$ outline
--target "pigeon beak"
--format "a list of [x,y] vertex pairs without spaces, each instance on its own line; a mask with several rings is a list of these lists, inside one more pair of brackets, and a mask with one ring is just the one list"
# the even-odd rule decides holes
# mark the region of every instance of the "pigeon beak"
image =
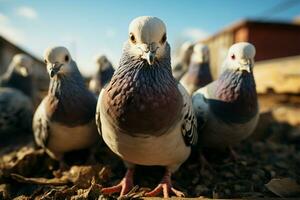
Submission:
[[245,71],[249,73],[251,72],[250,65],[243,65],[239,67],[240,72],[241,71]]
[[59,65],[56,63],[52,65],[50,69],[50,76],[51,78],[55,76],[59,71],[62,65]]
[[143,53],[145,54],[145,58],[147,61],[149,65],[153,65],[154,63],[155,58],[156,54],[155,56],[156,52],[154,51],[150,51]]
[[22,66],[20,69],[20,74],[21,72],[22,76],[27,77],[29,74],[29,69],[28,71],[27,67]]
[[251,61],[246,59],[242,59],[240,63],[239,71],[245,71],[249,73],[251,73]]

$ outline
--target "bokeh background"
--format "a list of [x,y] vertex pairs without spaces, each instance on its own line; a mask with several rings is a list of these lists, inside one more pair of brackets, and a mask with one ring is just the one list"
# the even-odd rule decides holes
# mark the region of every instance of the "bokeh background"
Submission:
[[[172,68],[182,59],[181,51],[186,42],[207,44],[210,50],[210,65],[213,78],[217,78],[220,72],[220,67],[229,47],[236,42],[246,41],[255,44],[256,50],[254,73],[259,97],[260,117],[257,128],[250,138],[235,147],[241,158],[236,162],[227,159],[228,155],[212,156],[210,160],[214,171],[202,170],[199,158],[193,155],[174,176],[175,186],[184,190],[188,197],[233,198],[284,197],[300,197],[300,175],[299,171],[300,161],[300,0],[222,0],[191,0],[185,1],[133,0],[129,1],[119,0],[76,1],[68,0],[40,1],[34,0],[0,0],[0,76],[4,73],[16,54],[25,53],[33,58],[34,85],[39,92],[34,103],[36,107],[47,92],[49,84],[49,78],[42,56],[45,49],[50,46],[58,45],[67,47],[88,83],[97,70],[95,55],[105,55],[117,69],[123,45],[128,36],[128,23],[137,16],[150,15],[159,17],[166,23],[168,39],[172,50]],[[21,196],[31,199],[42,197],[50,199],[61,197],[57,199],[71,199],[71,196],[80,198],[84,195],[101,195],[98,184],[111,185],[124,175],[124,169],[121,161],[105,148],[98,148],[91,156],[97,161],[97,165],[85,166],[74,165],[67,173],[57,173],[58,163],[46,156],[43,151],[37,150],[33,144],[32,133],[28,142],[24,140],[29,134],[20,134],[20,145],[13,134],[8,135],[14,140],[6,145],[0,140],[0,199],[10,199]],[[146,177],[143,168],[138,174],[139,180],[138,184],[151,188],[155,185],[156,169]],[[28,179],[23,177],[45,177],[50,179]],[[11,177],[12,174],[22,175],[23,179],[18,176]],[[96,185],[92,182],[96,176]],[[75,159],[81,161],[76,154]]]

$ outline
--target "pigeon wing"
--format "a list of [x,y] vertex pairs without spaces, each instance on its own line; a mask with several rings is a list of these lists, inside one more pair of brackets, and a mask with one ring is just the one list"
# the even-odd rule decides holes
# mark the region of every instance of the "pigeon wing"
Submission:
[[99,96],[96,110],[96,114],[95,118],[98,131],[98,132],[101,136],[101,120],[100,116],[101,110],[102,97],[104,92],[104,89],[102,89]]
[[198,139],[197,130],[197,123],[193,108],[191,99],[189,95],[182,85],[179,82],[178,87],[178,88],[182,95],[183,99],[182,119],[182,125],[181,132],[185,142],[188,146],[194,145],[196,144]]

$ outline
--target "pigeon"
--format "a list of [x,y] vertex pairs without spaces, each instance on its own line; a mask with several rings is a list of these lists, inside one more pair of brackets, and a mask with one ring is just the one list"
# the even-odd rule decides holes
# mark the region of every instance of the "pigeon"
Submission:
[[97,101],[95,96],[86,88],[83,78],[78,69],[76,63],[72,58],[68,50],[64,47],[53,47],[47,49],[44,54],[45,62],[47,66],[47,70],[51,78],[48,93],[38,107],[34,115],[33,122],[33,128],[36,144],[44,149],[49,155],[51,157],[57,160],[62,161],[64,153],[91,147],[98,138],[97,128],[95,122],[95,114]]
[[13,88],[5,87],[0,87],[0,137],[1,145],[4,140],[14,138],[20,134],[31,133],[32,130],[31,127],[33,112],[33,105],[29,97],[25,95],[20,91]]
[[186,89],[191,96],[197,89],[198,89],[205,86],[211,82],[212,82],[212,76],[210,71],[209,58],[209,51],[208,46],[200,43],[199,43],[194,46],[190,64],[188,71],[185,74],[180,81],[181,83]]
[[179,81],[186,72],[188,69],[190,62],[191,56],[193,52],[193,43],[188,41],[184,42],[186,43],[183,43],[180,49],[179,53],[178,60],[174,66],[172,70],[173,71],[173,75],[175,78],[175,79]]
[[195,144],[197,140],[196,120],[192,106],[191,98],[181,84],[176,81],[172,74],[170,59],[170,47],[167,41],[166,27],[163,21],[156,17],[146,16],[142,16],[134,19],[129,26],[129,37],[124,46],[122,55],[118,69],[115,72],[108,86],[101,91],[98,100],[96,115],[96,121],[99,131],[108,147],[124,161],[127,169],[124,179],[117,185],[112,187],[102,189],[103,193],[108,194],[119,192],[121,197],[131,190],[133,186],[134,165],[155,166],[162,166],[166,168],[166,172],[159,185],[152,191],[145,194],[147,196],[155,196],[162,192],[166,198],[172,192],[177,196],[183,196],[183,193],[173,188],[171,181],[171,176],[189,156],[191,151],[191,145]]
[[8,68],[6,72],[1,76],[0,81],[0,86],[3,87],[7,87],[14,88],[21,91],[22,92],[29,97],[33,99],[34,88],[32,83],[33,79],[33,61],[31,57],[25,54],[16,54],[13,58],[13,59]]
[[32,130],[31,127],[33,112],[33,105],[31,99],[33,91],[32,90],[32,71],[31,69],[33,61],[30,57],[24,54],[16,54],[13,58],[7,70],[0,78],[0,138],[2,145],[4,140],[9,140],[28,133],[30,134]]
[[111,63],[107,58],[106,56],[102,55],[96,57],[96,61],[98,66],[98,70],[94,77],[91,80],[89,84],[89,88],[94,94],[99,95],[100,91],[101,91],[102,87],[104,87],[109,83],[114,72],[114,69]]
[[254,59],[255,53],[255,48],[251,43],[241,42],[231,46],[222,67],[222,72],[219,78],[213,82],[195,92],[192,97],[193,106],[195,111],[198,125],[199,143],[202,147],[204,147],[222,150],[237,144],[241,141],[249,136],[254,130],[257,124],[259,118],[258,105],[256,86],[253,74]]

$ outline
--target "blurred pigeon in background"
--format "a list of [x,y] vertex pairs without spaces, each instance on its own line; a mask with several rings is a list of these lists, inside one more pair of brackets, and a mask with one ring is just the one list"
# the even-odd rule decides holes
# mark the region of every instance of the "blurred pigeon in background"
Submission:
[[32,130],[31,128],[33,111],[33,104],[31,100],[33,94],[32,75],[32,65],[33,61],[30,57],[24,54],[16,54],[13,58],[7,70],[0,78],[0,140],[2,145],[7,141],[13,138],[20,136],[24,136],[24,134],[30,134]]
[[34,136],[37,144],[46,150],[46,151],[52,158],[60,160],[65,152],[87,148],[94,144],[98,139],[98,135],[96,125],[94,120],[96,107],[96,98],[85,86],[83,78],[80,73],[75,62],[66,48],[62,47],[52,47],[54,48],[49,48],[45,51],[44,58],[47,66],[47,70],[51,78],[48,94],[41,102],[34,116],[33,123]]
[[179,51],[179,54],[177,60],[175,60],[175,64],[173,68],[172,69],[174,78],[179,81],[186,72],[187,71],[190,64],[190,61],[193,50],[193,43],[188,41],[184,43],[183,43]]
[[98,68],[96,73],[91,80],[89,84],[89,88],[94,94],[99,95],[100,92],[102,88],[106,86],[106,84],[108,84],[112,77],[114,72],[114,69],[111,63],[104,54],[96,57],[96,61]]
[[129,38],[124,47],[119,67],[116,71],[110,83],[100,94],[97,107],[96,122],[104,140],[111,150],[123,159],[127,167],[127,172],[124,178],[118,185],[111,187],[102,189],[102,192],[107,194],[119,192],[121,196],[129,192],[133,186],[133,179],[134,167],[136,164],[149,166],[157,165],[166,167],[166,172],[161,182],[153,191],[146,193],[146,196],[155,196],[162,192],[166,198],[172,192],[177,196],[183,196],[183,193],[173,188],[171,181],[171,176],[189,156],[191,151],[191,145],[197,141],[196,120],[193,110],[190,97],[183,87],[176,81],[172,75],[170,60],[170,48],[167,42],[166,28],[164,22],[155,17],[144,16],[136,18],[132,21],[129,27]]
[[22,92],[29,97],[33,99],[34,94],[33,77],[33,61],[31,57],[25,54],[16,54],[10,64],[6,72],[2,75],[0,79],[0,83],[1,87],[7,87],[14,88],[21,91]]
[[185,74],[180,81],[182,85],[186,88],[189,94],[191,95],[198,89],[205,86],[211,82],[212,82],[212,76],[210,71],[209,58],[209,50],[208,46],[200,43],[199,43],[194,46],[190,64],[188,71]]
[[[193,102],[193,106],[196,113],[198,125],[199,138],[200,146],[212,148],[223,149],[239,143],[242,140],[248,137],[254,130],[258,121],[259,116],[257,95],[255,82],[253,74],[254,59],[255,53],[255,47],[249,43],[243,42],[241,43],[237,43],[231,46],[222,67],[222,73],[219,78],[205,87],[198,90],[194,93],[192,98]],[[231,155],[236,157],[233,150]]]
[[27,133],[31,133],[31,129],[33,110],[33,106],[31,100],[25,95],[20,91],[12,88],[4,87],[0,87],[0,142],[1,147],[4,143],[4,142],[10,139],[15,138],[20,135],[23,135]]

